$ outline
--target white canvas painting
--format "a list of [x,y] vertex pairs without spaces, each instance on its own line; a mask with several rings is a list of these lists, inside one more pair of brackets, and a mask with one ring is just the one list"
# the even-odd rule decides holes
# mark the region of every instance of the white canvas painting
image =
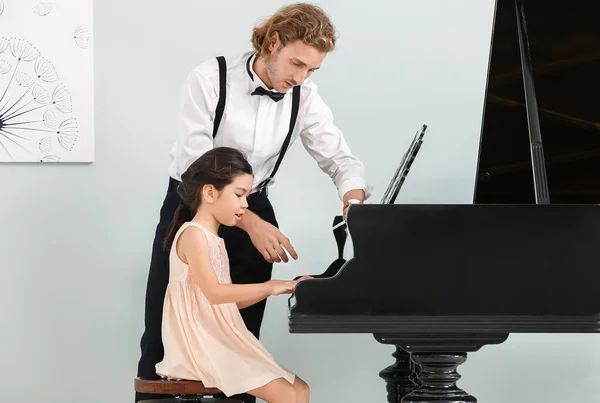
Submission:
[[0,162],[94,162],[94,118],[93,37],[93,0],[0,0]]

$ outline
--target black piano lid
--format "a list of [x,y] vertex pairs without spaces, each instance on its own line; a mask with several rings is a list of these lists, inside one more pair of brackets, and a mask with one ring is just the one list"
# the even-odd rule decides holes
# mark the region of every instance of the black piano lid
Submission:
[[[550,199],[550,203],[600,204],[600,111],[598,99],[600,92],[600,2],[587,0],[571,0],[567,2],[538,1],[525,1],[525,12],[541,134],[543,141]],[[514,0],[497,0],[483,119],[474,202],[495,204],[516,203],[535,203],[529,132],[515,8]]]

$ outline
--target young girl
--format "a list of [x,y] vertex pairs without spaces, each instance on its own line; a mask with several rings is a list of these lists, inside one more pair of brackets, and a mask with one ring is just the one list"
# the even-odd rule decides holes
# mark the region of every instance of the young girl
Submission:
[[252,305],[272,295],[290,294],[298,281],[273,280],[255,284],[232,284],[229,272],[229,263],[223,240],[217,234],[220,225],[234,226],[247,209],[246,197],[252,188],[253,180],[252,169],[242,153],[232,148],[220,147],[207,152],[194,162],[182,176],[182,181],[177,190],[182,202],[176,212],[164,245],[170,249],[170,276],[164,303],[162,330],[164,357],[156,366],[156,374],[166,378],[202,381],[206,387],[217,387],[227,396],[247,393],[271,403],[309,403],[309,387],[303,380],[279,365],[244,324],[239,309]]

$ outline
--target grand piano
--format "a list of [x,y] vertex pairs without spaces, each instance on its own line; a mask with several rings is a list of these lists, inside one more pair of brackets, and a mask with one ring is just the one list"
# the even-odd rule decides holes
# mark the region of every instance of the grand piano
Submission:
[[[387,202],[350,206],[345,223],[338,216],[334,220],[334,233],[338,246],[338,258],[322,273],[299,283],[289,301],[289,329],[291,333],[372,333],[377,342],[395,346],[395,363],[379,372],[386,383],[389,403],[448,403],[477,402],[477,398],[455,385],[460,378],[458,366],[483,346],[503,344],[511,333],[600,333],[600,270],[596,268],[600,255],[600,182],[600,113],[595,98],[600,92],[600,49],[600,2],[584,1],[557,2],[497,0],[474,203],[462,205],[416,205]],[[341,256],[347,233],[352,239],[354,255],[347,261]]]

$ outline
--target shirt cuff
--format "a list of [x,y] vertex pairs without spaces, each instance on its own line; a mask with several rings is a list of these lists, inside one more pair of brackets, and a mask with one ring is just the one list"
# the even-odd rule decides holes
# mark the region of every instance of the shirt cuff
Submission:
[[337,186],[340,200],[343,200],[344,194],[348,191],[354,189],[360,189],[364,190],[365,194],[365,201],[371,197],[374,188],[372,185],[368,184],[361,178],[350,178],[346,179]]

